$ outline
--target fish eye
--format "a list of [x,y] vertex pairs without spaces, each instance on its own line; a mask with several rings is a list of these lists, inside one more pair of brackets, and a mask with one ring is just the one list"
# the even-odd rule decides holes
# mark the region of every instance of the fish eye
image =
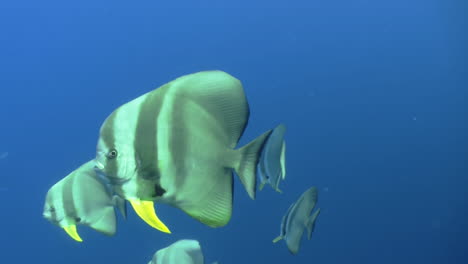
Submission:
[[117,157],[117,153],[118,154],[116,149],[112,149],[108,152],[107,157],[109,159],[113,159]]
[[55,212],[55,208],[54,207],[50,207],[49,210],[51,212]]
[[78,223],[81,222],[81,218],[79,217],[78,217],[74,220]]

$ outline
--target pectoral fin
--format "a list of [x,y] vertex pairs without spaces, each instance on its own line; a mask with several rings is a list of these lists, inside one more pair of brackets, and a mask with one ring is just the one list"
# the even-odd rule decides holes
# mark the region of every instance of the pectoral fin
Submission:
[[148,224],[154,228],[159,230],[159,231],[167,233],[171,233],[171,232],[168,228],[157,216],[154,208],[154,204],[153,201],[143,201],[136,199],[132,200],[129,200],[133,208],[139,217],[145,221]]
[[69,236],[73,238],[74,240],[79,242],[83,242],[83,241],[77,232],[76,227],[76,225],[72,225],[64,227],[63,228]]

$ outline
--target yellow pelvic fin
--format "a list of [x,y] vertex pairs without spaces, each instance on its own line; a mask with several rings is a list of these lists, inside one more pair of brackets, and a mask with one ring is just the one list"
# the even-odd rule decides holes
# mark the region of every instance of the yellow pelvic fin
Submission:
[[277,187],[276,192],[277,192],[281,194],[284,192],[278,188]]
[[283,239],[283,237],[281,236],[276,237],[272,242],[275,243],[277,243],[279,241]]
[[144,201],[137,199],[131,199],[133,200],[129,200],[133,208],[139,217],[145,221],[148,224],[154,228],[159,230],[159,231],[167,233],[171,233],[171,232],[168,228],[157,216],[154,208],[154,204],[153,201]]
[[71,225],[69,226],[63,227],[63,228],[69,236],[73,238],[74,240],[79,242],[83,242],[83,241],[77,232],[76,225]]
[[265,182],[261,182],[259,186],[259,189],[261,192],[264,187],[265,185]]

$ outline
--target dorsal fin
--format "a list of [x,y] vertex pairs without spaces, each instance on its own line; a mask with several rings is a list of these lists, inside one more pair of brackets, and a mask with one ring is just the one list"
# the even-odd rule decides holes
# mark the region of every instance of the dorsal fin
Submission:
[[242,84],[239,80],[225,72],[221,71],[203,71],[180,77],[168,84],[167,89],[168,93],[174,93],[178,96],[189,98],[199,105],[214,117],[221,126],[227,136],[227,140],[228,144],[231,148],[235,147],[245,128],[249,117],[249,107],[244,92]]

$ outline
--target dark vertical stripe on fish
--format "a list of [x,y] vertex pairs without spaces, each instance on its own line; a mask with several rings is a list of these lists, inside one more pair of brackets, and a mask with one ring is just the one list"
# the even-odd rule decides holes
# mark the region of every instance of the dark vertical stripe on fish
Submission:
[[76,184],[75,181],[76,176],[72,176],[75,175],[75,174],[71,174],[73,175],[66,180],[66,181],[62,183],[60,187],[61,191],[63,208],[64,216],[68,216],[75,217],[76,212],[75,203],[74,199],[75,195],[73,186]]
[[[158,164],[157,141],[157,121],[162,105],[162,97],[160,92],[156,91],[149,93],[140,106],[138,117],[135,129],[134,147],[135,153],[135,164],[137,164],[138,176],[145,180],[149,180],[152,182],[156,182],[154,188],[154,196],[161,195],[161,189],[159,182],[160,174]],[[146,192],[141,189],[142,194]]]
[[[115,140],[114,127],[116,116],[118,109],[112,113],[107,119],[104,124],[101,130],[101,137],[108,148],[110,150],[115,149]],[[118,159],[113,159],[109,160],[109,158],[106,163],[105,172],[106,175],[110,177],[118,177],[119,173],[118,172],[119,165],[118,167]],[[107,153],[104,154],[107,155]]]

